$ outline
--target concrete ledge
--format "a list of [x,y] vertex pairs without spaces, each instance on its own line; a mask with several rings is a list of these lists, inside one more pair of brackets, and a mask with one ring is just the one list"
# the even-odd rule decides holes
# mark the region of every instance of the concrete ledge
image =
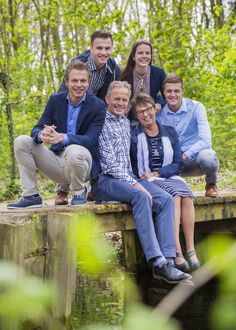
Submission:
[[[94,202],[90,202],[83,206],[74,207],[69,205],[65,206],[54,206],[54,200],[49,200],[44,203],[44,207],[40,208],[35,208],[24,210],[8,210],[5,204],[0,207],[0,223],[15,225],[23,225],[29,223],[37,223],[43,221],[47,221],[48,214],[68,213],[72,213],[82,214],[90,212],[96,214],[104,223],[118,221],[120,222],[120,229],[118,229],[119,225],[114,223],[114,230],[118,230],[127,229],[124,223],[126,222],[127,214],[131,214],[131,209],[129,205],[125,204],[97,204]],[[196,222],[205,221],[236,218],[236,193],[234,194],[225,194],[215,198],[211,198],[203,196],[195,196],[194,202],[196,214]]]
[[[76,261],[74,253],[68,244],[66,235],[71,216],[76,215],[79,221],[80,215],[90,212],[96,215],[103,226],[103,232],[116,231],[122,231],[122,236],[125,266],[130,271],[135,271],[142,264],[143,254],[137,236],[130,206],[126,204],[98,204],[91,202],[84,206],[75,207],[67,206],[53,206],[54,201],[45,201],[45,206],[41,208],[22,210],[8,210],[5,204],[0,206],[0,259],[5,259],[13,261],[23,266],[28,273],[44,278],[51,279],[59,286],[60,293],[57,303],[52,309],[53,315],[59,318],[69,316],[71,311],[71,307],[74,300],[76,272]],[[209,232],[209,228],[205,228],[209,223],[211,231],[217,230],[225,230],[235,232],[236,228],[236,194],[222,195],[217,198],[208,198],[201,196],[197,196],[194,201],[196,214],[196,235],[200,234],[202,227],[204,233]]]

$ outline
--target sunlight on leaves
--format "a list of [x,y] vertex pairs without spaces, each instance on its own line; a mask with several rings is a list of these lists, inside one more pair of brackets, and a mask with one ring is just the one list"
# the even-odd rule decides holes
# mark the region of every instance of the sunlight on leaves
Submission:
[[111,265],[114,255],[112,251],[112,247],[102,234],[102,228],[100,224],[96,219],[94,215],[90,214],[82,214],[75,216],[72,222],[72,225],[69,231],[69,239],[76,247],[77,258],[78,264],[79,269],[85,272],[90,275],[97,275],[106,272]]

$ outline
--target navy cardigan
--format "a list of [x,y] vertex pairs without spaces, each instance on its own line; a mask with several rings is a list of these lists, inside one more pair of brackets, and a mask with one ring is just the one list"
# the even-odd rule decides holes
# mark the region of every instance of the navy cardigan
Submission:
[[[172,163],[165,166],[159,169],[158,168],[158,172],[162,178],[166,178],[170,177],[174,175],[178,175],[181,173],[183,165],[182,153],[178,137],[176,132],[173,127],[167,126],[162,125],[157,122],[159,129],[160,133],[160,137],[167,136],[170,140],[172,146],[173,152],[173,159]],[[139,178],[138,172],[137,157],[137,150],[138,134],[144,131],[141,125],[139,124],[133,127],[131,133],[131,144],[130,153],[131,161],[133,172]],[[148,143],[149,155],[149,167],[152,172],[151,153],[151,145],[152,144]]]
[[[107,70],[104,80],[104,82],[102,86],[98,92],[96,96],[103,100],[105,100],[105,97],[107,93],[108,88],[111,82],[115,80],[120,80],[120,69],[115,60],[109,57],[108,62],[107,62],[111,70]],[[87,63],[88,59],[90,55],[90,50],[88,50],[83,53],[72,60],[79,60],[82,62]],[[63,81],[60,87],[59,88],[58,93],[67,90],[64,80]]]

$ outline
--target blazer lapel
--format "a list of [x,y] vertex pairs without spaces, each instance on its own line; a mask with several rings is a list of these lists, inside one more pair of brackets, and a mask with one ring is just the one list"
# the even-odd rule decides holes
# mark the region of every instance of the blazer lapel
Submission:
[[68,108],[67,93],[61,95],[62,97],[58,111],[60,111],[60,115],[59,118],[61,118],[61,125],[64,133],[68,132],[67,131],[67,120]]

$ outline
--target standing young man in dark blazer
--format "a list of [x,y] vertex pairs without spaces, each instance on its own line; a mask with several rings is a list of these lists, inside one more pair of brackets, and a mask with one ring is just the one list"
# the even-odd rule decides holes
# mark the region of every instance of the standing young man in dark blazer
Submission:
[[[37,125],[31,130],[31,136],[19,136],[15,141],[14,145],[16,158],[19,169],[23,197],[17,202],[8,204],[8,208],[29,208],[42,206],[42,199],[39,195],[36,178],[36,171],[37,169],[51,179],[61,185],[69,187],[72,194],[72,198],[71,205],[77,205],[86,204],[87,200],[87,190],[84,182],[89,181],[90,175],[96,177],[98,170],[98,138],[102,129],[105,118],[105,102],[87,92],[89,85],[89,71],[87,65],[77,60],[69,64],[65,72],[65,81],[68,91],[58,94],[52,94]],[[44,144],[50,144],[50,150]]]

